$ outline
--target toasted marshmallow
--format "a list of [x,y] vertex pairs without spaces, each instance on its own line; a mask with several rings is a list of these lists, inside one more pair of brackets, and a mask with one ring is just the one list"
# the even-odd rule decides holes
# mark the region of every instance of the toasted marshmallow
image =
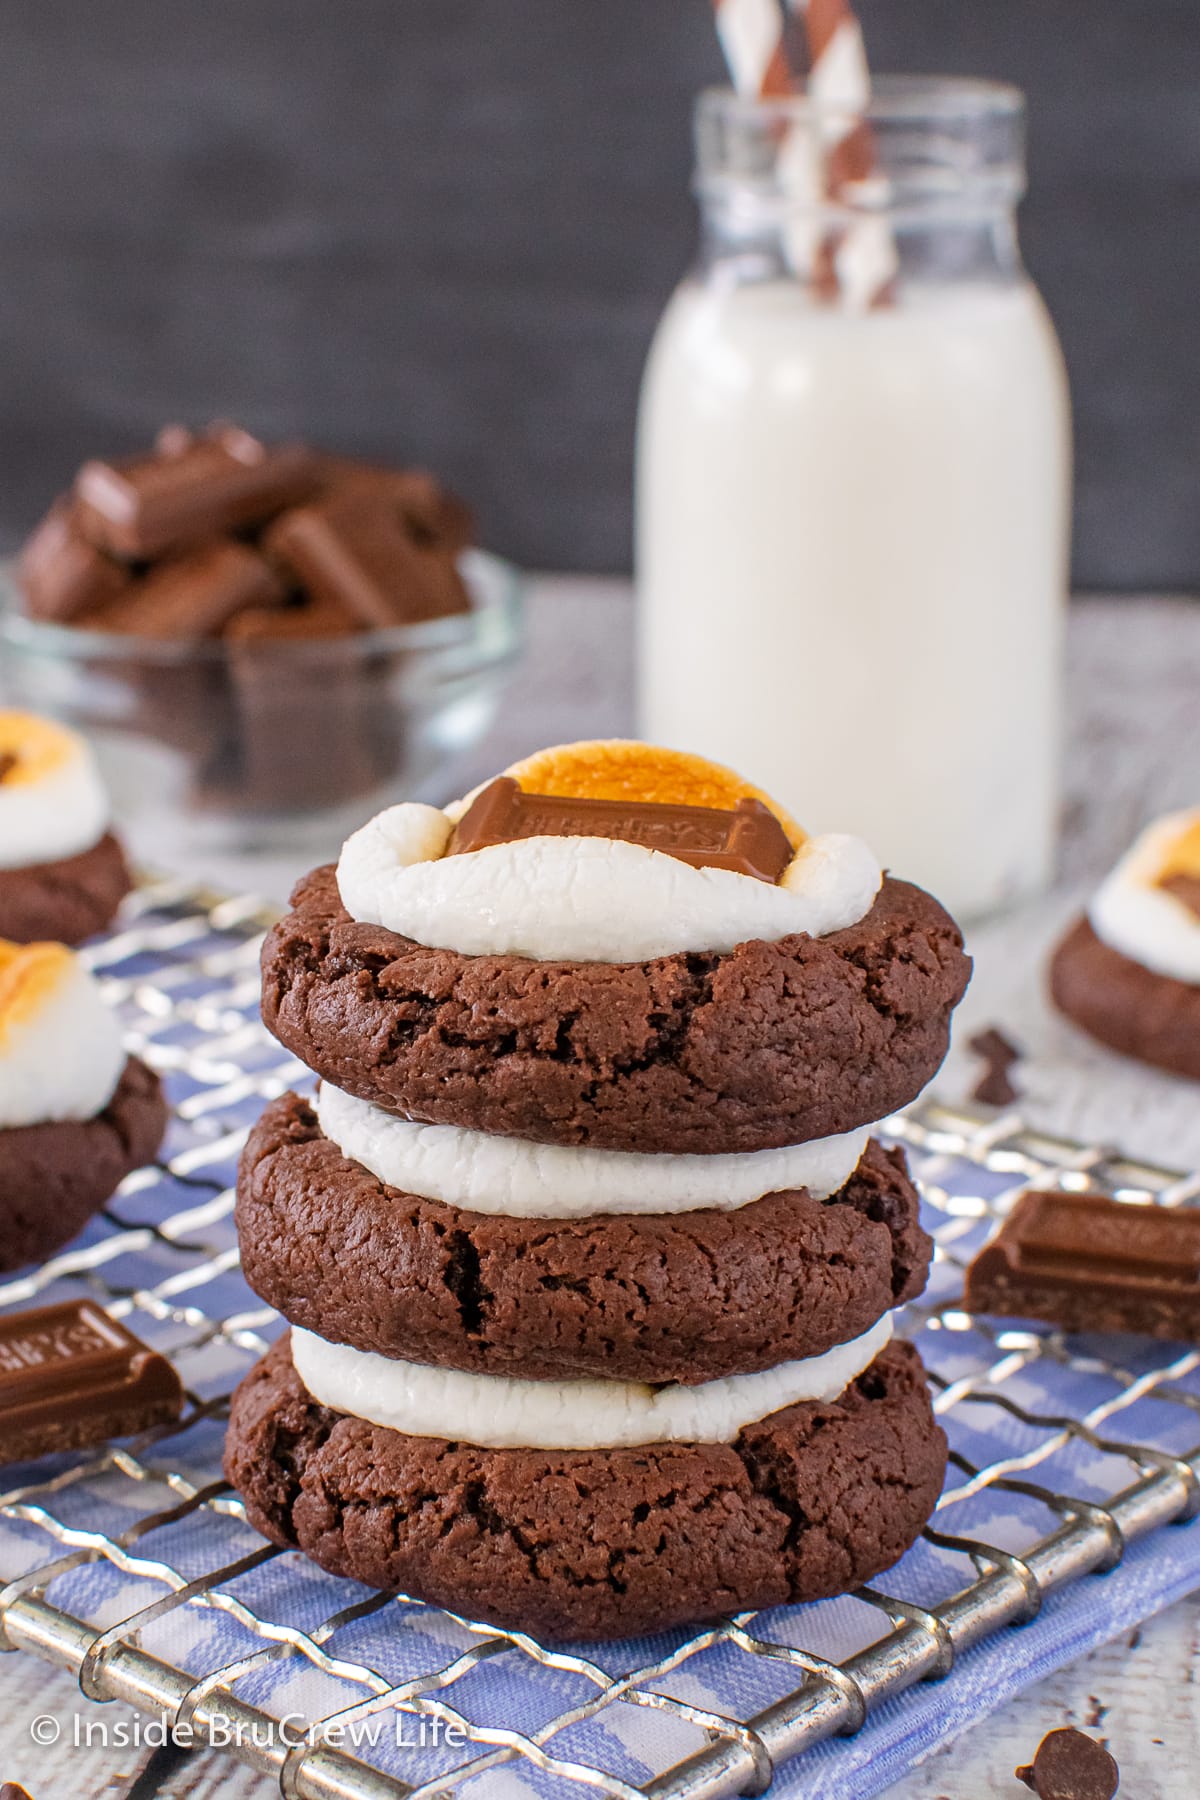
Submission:
[[1200,985],[1200,914],[1168,884],[1180,876],[1200,885],[1200,808],[1165,816],[1148,827],[1099,888],[1087,911],[1095,934],[1111,948],[1154,973],[1191,985]]
[[102,1112],[114,1095],[126,1061],[118,1020],[103,998],[99,986],[75,955],[59,944],[16,945],[0,939],[0,1130],[43,1123],[90,1120]]
[[297,1373],[315,1399],[334,1410],[407,1435],[449,1439],[493,1448],[603,1449],[666,1442],[731,1443],[746,1426],[796,1403],[834,1400],[882,1351],[892,1336],[892,1316],[887,1313],[865,1333],[816,1357],[785,1362],[760,1372],[718,1379],[691,1386],[673,1383],[662,1386],[604,1379],[532,1380],[477,1374],[406,1362],[328,1342],[300,1327],[292,1330],[292,1356]]
[[108,799],[90,746],[79,735],[55,723],[27,713],[0,710],[0,869],[13,869],[70,858],[92,848],[106,834],[110,815]]
[[408,802],[385,810],[347,840],[338,865],[339,892],[349,914],[360,922],[378,924],[430,947],[471,955],[512,954],[537,960],[637,963],[682,952],[727,952],[746,939],[777,939],[800,932],[819,937],[856,923],[871,908],[883,877],[879,863],[860,839],[837,834],[804,840],[776,886],[729,869],[691,866],[670,855],[635,843],[596,837],[531,837],[446,857],[444,852],[453,828],[451,813]]

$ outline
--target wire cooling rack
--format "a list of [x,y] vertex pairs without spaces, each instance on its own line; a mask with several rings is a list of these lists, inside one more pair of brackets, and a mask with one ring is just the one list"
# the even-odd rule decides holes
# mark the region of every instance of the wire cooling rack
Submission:
[[219,1469],[229,1391],[280,1327],[240,1281],[232,1215],[236,1151],[265,1099],[309,1078],[264,1032],[258,1020],[257,939],[267,920],[260,904],[164,882],[142,888],[119,931],[90,958],[124,1013],[132,1047],[166,1077],[176,1114],[161,1166],[134,1174],[101,1218],[61,1256],[0,1285],[3,1308],[87,1294],[175,1359],[189,1392],[184,1420],[122,1445],[0,1472],[0,1645],[70,1667],[90,1699],[118,1698],[182,1725],[273,1775],[294,1800],[440,1800],[596,1793],[653,1800],[710,1800],[792,1784],[797,1758],[875,1718],[881,1705],[921,1681],[945,1676],[964,1651],[1033,1616],[1048,1596],[1118,1562],[1127,1546],[1198,1508],[1200,1353],[1132,1338],[1085,1340],[973,1318],[960,1309],[964,1265],[1027,1185],[1096,1190],[1132,1203],[1180,1206],[1200,1200],[1200,1180],[1025,1129],[1020,1120],[924,1102],[888,1123],[920,1176],[938,1251],[928,1294],[900,1320],[922,1350],[952,1447],[949,1481],[930,1529],[883,1583],[836,1601],[728,1618],[705,1630],[583,1650],[555,1648],[333,1578],[256,1537]]

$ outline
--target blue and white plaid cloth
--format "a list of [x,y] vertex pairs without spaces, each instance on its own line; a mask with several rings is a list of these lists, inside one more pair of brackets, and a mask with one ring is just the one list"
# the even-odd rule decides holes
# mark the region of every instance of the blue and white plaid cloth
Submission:
[[[265,1550],[219,1478],[224,1396],[280,1327],[244,1285],[237,1267],[230,1194],[239,1139],[268,1096],[304,1078],[256,1024],[257,975],[245,908],[209,913],[184,896],[158,896],[101,957],[140,1049],[165,1073],[177,1109],[164,1169],[132,1178],[106,1215],[53,1263],[0,1284],[0,1307],[88,1292],[173,1356],[197,1405],[181,1428],[135,1445],[0,1471],[0,1579],[17,1582],[0,1600],[19,1606],[26,1579],[65,1615],[161,1658],[194,1683],[191,1699],[220,1711],[225,1693],[298,1734],[308,1722],[385,1699],[351,1724],[347,1751],[423,1792],[451,1790],[472,1800],[632,1791],[712,1744],[713,1718],[746,1722],[802,1685],[800,1652],[840,1664],[891,1630],[888,1614],[858,1596],[765,1614],[696,1634],[671,1633],[621,1644],[544,1649],[327,1576],[298,1555]],[[1042,1328],[990,1324],[956,1311],[963,1267],[1033,1169],[1027,1156],[964,1154],[943,1144],[913,1153],[939,1250],[928,1295],[901,1320],[923,1352],[955,1455],[935,1531],[1022,1555],[1063,1523],[1047,1497],[1067,1495],[1102,1507],[1152,1466],[1123,1444],[1196,1461],[1200,1439],[1200,1351],[1133,1338],[1065,1341]],[[864,1800],[1030,1683],[1200,1586],[1200,1522],[1162,1528],[1130,1544],[1115,1571],[1084,1576],[1051,1595],[1032,1624],[1004,1628],[961,1657],[946,1680],[919,1684],[880,1703],[856,1736],[818,1742],[779,1768],[772,1792],[824,1800]],[[964,1552],[924,1539],[873,1587],[876,1592],[932,1610],[975,1580],[979,1571]],[[465,1720],[476,1736],[465,1745],[445,1742],[446,1719]],[[174,1596],[161,1615],[121,1623]],[[60,1558],[52,1576],[30,1574]]]

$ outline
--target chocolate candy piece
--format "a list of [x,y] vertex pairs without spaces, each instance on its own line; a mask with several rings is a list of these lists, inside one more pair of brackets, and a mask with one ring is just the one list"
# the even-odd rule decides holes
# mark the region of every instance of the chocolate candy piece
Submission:
[[30,617],[62,624],[116,599],[130,583],[128,573],[81,533],[73,503],[60,499],[25,544],[17,563],[17,577]]
[[1022,1053],[996,1027],[991,1027],[969,1039],[967,1049],[985,1063],[985,1070],[972,1093],[974,1099],[984,1104],[1001,1107],[1013,1105],[1020,1096],[1020,1091],[1013,1082],[1010,1072],[1022,1059]]
[[0,1316],[0,1451],[5,1461],[19,1461],[91,1445],[177,1419],[183,1410],[183,1386],[171,1364],[89,1301],[74,1301]]
[[312,599],[299,606],[247,610],[232,621],[224,636],[230,646],[229,671],[238,716],[240,755],[237,788],[239,806],[270,811],[293,810],[297,813],[371,794],[387,782],[399,764],[403,720],[394,703],[393,655],[368,653],[350,616],[327,600]]
[[1074,1728],[1064,1728],[1049,1732],[1038,1747],[1033,1764],[1018,1768],[1014,1775],[1043,1800],[1111,1800],[1118,1790],[1120,1777],[1117,1762],[1101,1744]]
[[758,799],[741,798],[733,811],[685,805],[527,794],[512,777],[499,777],[479,794],[451,836],[447,854],[458,854],[501,843],[538,836],[604,837],[640,844],[695,866],[728,869],[775,884],[793,859],[793,850],[778,818]]
[[293,445],[270,449],[244,431],[221,426],[195,440],[173,429],[154,454],[117,465],[96,461],[85,463],[76,480],[75,492],[81,528],[95,544],[119,556],[140,561],[215,536],[257,525],[312,493],[319,479],[317,458],[303,446]]
[[162,563],[130,587],[118,600],[88,615],[82,622],[86,627],[162,639],[177,640],[215,635],[244,609],[283,605],[287,589],[265,558],[246,546],[228,539],[210,544]]
[[1179,900],[1200,919],[1200,875],[1179,872],[1169,876],[1161,881],[1160,886]]
[[981,1250],[968,1270],[964,1303],[969,1311],[1041,1319],[1073,1331],[1132,1331],[1159,1338],[1200,1340],[1200,1212],[1122,1203],[1091,1195],[1033,1191],[1022,1196],[997,1236]]
[[322,473],[330,490],[342,491],[348,487],[368,488],[384,494],[401,512],[416,542],[429,546],[439,546],[457,555],[475,541],[475,518],[463,500],[445,488],[430,472],[420,469],[394,469],[352,459],[326,455],[322,460]]
[[353,618],[341,609],[327,602],[306,599],[302,603],[283,606],[250,607],[240,612],[228,622],[222,633],[226,640],[236,644],[255,645],[332,638],[353,635],[358,628]]
[[469,598],[450,551],[418,542],[394,493],[382,483],[349,480],[330,492],[322,501],[283,514],[266,533],[263,547],[280,561],[315,599],[347,612],[361,626],[374,629],[419,622],[469,610]]

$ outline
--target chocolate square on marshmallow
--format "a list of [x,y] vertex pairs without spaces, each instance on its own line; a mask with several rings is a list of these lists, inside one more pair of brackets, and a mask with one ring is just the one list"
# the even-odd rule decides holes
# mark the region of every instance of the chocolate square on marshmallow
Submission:
[[514,840],[541,836],[602,837],[643,845],[697,867],[724,868],[774,885],[793,859],[793,850],[780,821],[762,801],[741,797],[732,810],[678,804],[554,796],[524,792],[513,777],[499,777],[482,790],[456,826],[446,854],[460,854]]

